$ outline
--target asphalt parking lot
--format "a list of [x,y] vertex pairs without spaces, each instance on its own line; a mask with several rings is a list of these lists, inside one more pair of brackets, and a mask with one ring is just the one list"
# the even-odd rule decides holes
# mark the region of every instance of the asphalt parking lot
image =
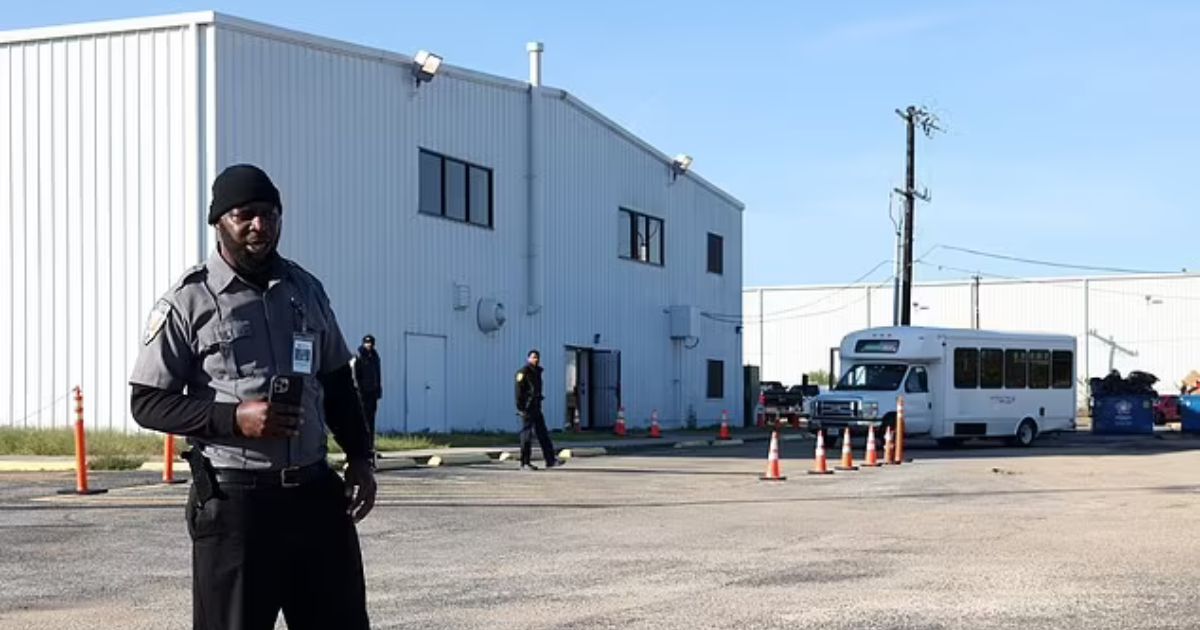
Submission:
[[[379,507],[361,527],[374,628],[1200,628],[1196,595],[1200,581],[1200,439],[1067,437],[1022,450],[986,445],[943,451],[913,443],[914,464],[813,478],[802,473],[810,465],[811,443],[784,443],[784,483],[761,483],[766,444],[683,451],[667,450],[573,461],[563,470],[522,473],[511,463],[381,473]],[[190,623],[190,561],[181,507],[187,486],[159,487],[152,473],[98,474],[92,484],[112,488],[109,494],[87,498],[54,496],[54,489],[70,485],[70,474],[4,474],[0,481],[0,628],[187,628]]]

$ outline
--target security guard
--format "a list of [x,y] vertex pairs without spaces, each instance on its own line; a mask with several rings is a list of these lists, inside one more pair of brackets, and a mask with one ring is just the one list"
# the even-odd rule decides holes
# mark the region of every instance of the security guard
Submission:
[[516,374],[516,403],[518,414],[522,420],[522,428],[520,432],[520,466],[522,470],[538,470],[531,462],[533,433],[536,433],[543,455],[546,467],[551,468],[562,465],[562,461],[556,458],[554,447],[550,439],[541,407],[541,403],[543,399],[542,376],[543,369],[540,365],[540,353],[536,349],[530,351],[527,356],[527,362]]
[[363,337],[362,342],[352,363],[354,380],[358,391],[369,433],[374,438],[376,430],[376,424],[375,419],[379,401],[382,396],[381,359],[375,348],[375,339],[373,335],[368,334]]
[[[279,192],[264,171],[250,165],[234,165],[215,179],[208,223],[215,225],[219,248],[206,262],[191,269],[154,305],[131,378],[131,408],[138,423],[146,428],[187,436],[193,448],[188,455],[193,474],[186,515],[193,546],[193,627],[197,629],[273,629],[281,609],[290,629],[368,628],[362,561],[355,524],[373,508],[376,490],[368,435],[349,367],[350,354],[321,283],[298,265],[277,255],[282,209]],[[269,384],[274,375],[295,375],[303,384],[300,407],[268,401]],[[326,426],[345,451],[348,463],[344,482],[326,463]]]

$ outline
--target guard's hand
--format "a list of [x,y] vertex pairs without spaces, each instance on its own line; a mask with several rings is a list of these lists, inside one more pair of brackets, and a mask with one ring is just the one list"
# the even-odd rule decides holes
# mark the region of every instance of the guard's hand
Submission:
[[301,407],[264,401],[247,401],[239,403],[236,412],[236,420],[240,434],[245,437],[255,439],[288,438],[298,435],[298,430],[303,421]]
[[376,497],[377,487],[371,462],[367,459],[348,460],[345,476],[345,491],[349,504],[347,514],[351,516],[356,524],[362,520],[370,513],[374,506]]

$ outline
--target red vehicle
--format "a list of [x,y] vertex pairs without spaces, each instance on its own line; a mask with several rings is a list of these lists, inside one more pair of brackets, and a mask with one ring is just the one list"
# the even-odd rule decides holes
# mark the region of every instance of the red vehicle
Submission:
[[1156,425],[1161,425],[1171,422],[1179,422],[1181,417],[1179,407],[1179,396],[1175,395],[1160,395],[1155,402],[1153,407],[1154,417],[1154,421]]

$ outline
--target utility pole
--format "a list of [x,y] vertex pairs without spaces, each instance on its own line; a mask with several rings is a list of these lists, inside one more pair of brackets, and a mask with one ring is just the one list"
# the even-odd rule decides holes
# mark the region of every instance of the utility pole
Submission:
[[1106,338],[1101,336],[1097,330],[1093,329],[1088,331],[1090,335],[1109,347],[1109,354],[1108,369],[1110,374],[1114,368],[1116,352],[1119,352],[1130,357],[1138,358],[1138,352],[1124,347],[1117,343],[1112,336]]
[[972,295],[972,310],[973,308],[972,324],[974,329],[979,330],[981,326],[980,323],[980,286],[981,276],[977,274],[973,276]]
[[894,217],[892,200],[894,197],[889,196],[889,216],[892,220],[895,228],[895,239],[896,249],[894,258],[893,287],[893,314],[892,327],[900,326],[900,295],[902,271],[903,243],[902,237],[903,233],[903,217],[898,220]]
[[915,185],[915,127],[920,126],[926,137],[931,137],[934,131],[941,131],[937,117],[922,108],[910,106],[904,110],[894,110],[906,123],[906,173],[904,190],[895,190],[905,198],[905,206],[903,226],[903,264],[902,273],[900,326],[909,326],[911,322],[912,286],[912,253],[914,218],[914,206],[917,199],[928,202],[930,198],[928,192],[917,192]]

